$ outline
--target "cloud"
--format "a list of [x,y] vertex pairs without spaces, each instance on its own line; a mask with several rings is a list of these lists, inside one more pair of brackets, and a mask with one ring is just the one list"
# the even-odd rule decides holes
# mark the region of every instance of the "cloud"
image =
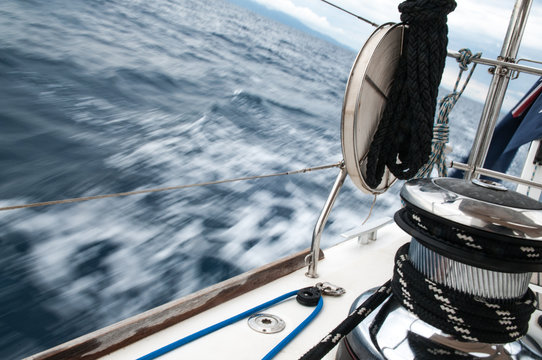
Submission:
[[400,14],[398,10],[398,4],[402,1],[394,0],[362,1],[355,0],[344,0],[340,1],[340,5],[346,9],[354,13],[378,24],[389,22],[400,22]]
[[540,35],[542,32],[542,23],[535,20],[542,18],[542,7],[539,3],[537,7],[533,5],[523,38],[523,45],[530,48],[534,49],[534,54],[539,54],[538,49],[540,45]]
[[492,39],[501,43],[506,31],[510,13],[509,9],[498,1],[490,2],[481,2],[459,2],[455,11],[449,14],[448,19],[448,25],[452,33],[458,32],[464,34],[476,34],[477,39]]
[[[482,81],[472,77],[467,86],[463,96],[466,96],[475,100],[483,103],[485,100],[485,96],[488,88],[488,84]],[[440,85],[451,92],[454,86],[457,79],[459,68],[456,66],[447,66],[443,72],[442,79]],[[462,77],[462,81],[460,82],[459,87],[463,86],[464,81],[467,75],[465,72]]]
[[[486,1],[458,1],[458,5],[455,11],[450,14],[448,18],[448,24],[452,37],[457,33],[471,42],[482,42],[486,43],[491,42],[498,45],[499,52],[508,27],[511,13],[514,7],[514,1],[508,0],[498,0]],[[542,30],[542,24],[536,20],[542,16],[542,7],[538,4],[533,4],[525,32],[523,36],[522,47],[535,49],[540,45],[539,37]]]
[[280,11],[298,19],[306,25],[316,30],[334,37],[341,35],[344,35],[344,30],[331,24],[326,16],[320,15],[308,7],[297,5],[291,0],[253,0],[271,9]]

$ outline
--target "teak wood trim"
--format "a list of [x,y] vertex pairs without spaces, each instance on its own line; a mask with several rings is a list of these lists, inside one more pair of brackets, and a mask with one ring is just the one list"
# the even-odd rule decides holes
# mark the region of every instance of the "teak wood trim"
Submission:
[[[90,360],[99,358],[157,332],[248,292],[297,270],[305,266],[305,258],[310,250],[305,250],[234,277],[199,291],[104,328],[65,343],[27,358],[24,360],[50,360],[69,359]],[[320,252],[320,259],[324,258],[324,253]]]

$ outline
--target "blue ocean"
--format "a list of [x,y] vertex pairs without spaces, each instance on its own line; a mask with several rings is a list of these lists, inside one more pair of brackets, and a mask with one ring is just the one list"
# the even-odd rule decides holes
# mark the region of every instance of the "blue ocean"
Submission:
[[[179,185],[266,174],[336,163],[341,160],[340,133],[342,98],[355,52],[312,36],[222,0],[108,0],[9,0],[0,2],[0,206],[4,206]],[[335,168],[318,172],[109,199],[0,212],[0,359],[18,359],[48,348],[310,246],[312,230],[339,170]],[[348,179],[338,198],[323,236],[324,247],[340,241],[340,234],[358,225],[367,217],[374,197],[360,193]],[[465,155],[472,140],[482,105],[462,98],[450,120],[455,153]],[[400,206],[397,184],[392,191],[377,198],[372,216],[392,215]]]

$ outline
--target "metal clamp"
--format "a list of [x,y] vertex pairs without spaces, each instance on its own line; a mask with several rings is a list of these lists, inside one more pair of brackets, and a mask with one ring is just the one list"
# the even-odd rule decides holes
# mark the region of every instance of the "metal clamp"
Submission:
[[334,285],[328,282],[320,282],[315,285],[315,287],[319,290],[320,290],[322,294],[332,296],[339,296],[343,295],[346,291],[344,288]]

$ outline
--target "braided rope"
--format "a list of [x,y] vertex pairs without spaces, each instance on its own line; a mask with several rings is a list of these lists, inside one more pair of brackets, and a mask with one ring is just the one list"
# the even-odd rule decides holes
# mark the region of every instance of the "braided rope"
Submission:
[[[322,358],[373,311],[384,302],[391,292],[405,308],[427,323],[462,341],[481,342],[495,344],[503,344],[517,340],[527,333],[529,319],[537,304],[534,294],[529,288],[521,299],[497,300],[465,295],[465,293],[437,283],[427,278],[415,268],[408,258],[409,242],[400,248],[396,254],[393,278],[382,286],[315,346],[302,356],[299,360],[316,360]],[[380,325],[370,328],[371,337],[376,346],[379,346],[375,341]],[[434,349],[438,354],[446,350],[440,349]],[[450,356],[459,354],[451,352]]]
[[398,211],[407,215],[401,217],[409,226],[429,236],[438,238],[440,242],[444,243],[454,248],[481,254],[498,259],[506,258],[507,260],[518,261],[525,263],[539,263],[542,258],[542,245],[535,241],[524,240],[517,238],[513,242],[507,241],[507,236],[500,236],[496,234],[487,235],[482,232],[476,232],[460,224],[455,224],[452,226],[443,226],[442,222],[434,220],[409,206]]
[[387,104],[377,130],[373,138],[367,158],[366,183],[374,188],[380,184],[386,167],[399,179],[411,179],[427,161],[431,152],[432,129],[438,91],[447,53],[447,14],[456,8],[455,0],[407,0],[400,4],[401,20],[408,25],[405,30],[404,50],[400,58]]
[[[462,341],[501,344],[512,342],[521,338],[527,333],[529,320],[537,305],[534,293],[529,288],[521,298],[505,299],[492,299],[469,295],[463,292],[433,281],[417,270],[411,262],[408,255],[410,243],[406,243],[396,253],[393,278],[385,283],[324,338],[300,358],[300,360],[314,360],[321,359],[349,333],[365,319],[392,294],[402,306],[425,322]],[[420,359],[431,358],[430,355],[440,356],[444,359],[471,359],[470,355],[442,346],[428,343],[422,344],[418,340],[418,350],[424,350],[429,357],[420,356]],[[378,348],[376,338],[384,319],[379,319],[386,310],[380,310],[370,327],[370,335],[374,345]],[[383,305],[383,309],[391,303],[389,301]],[[411,339],[409,333],[409,342],[417,339]]]
[[447,177],[447,168],[445,164],[445,146],[449,139],[449,115],[458,100],[464,91],[476,67],[476,63],[472,66],[471,70],[459,92],[457,91],[463,72],[468,70],[468,66],[473,60],[481,57],[481,53],[473,54],[469,48],[459,50],[460,56],[457,60],[460,70],[452,92],[440,100],[439,107],[438,117],[433,129],[432,149],[429,157],[429,161],[416,173],[415,178],[423,178],[430,177],[434,167],[436,165],[440,177]]
[[427,323],[436,327],[460,340],[497,344],[508,343],[519,339],[527,333],[529,320],[536,307],[536,301],[533,292],[529,289],[521,299],[497,300],[468,296],[457,290],[437,283],[430,280],[417,270],[409,260],[408,254],[409,244],[405,244],[398,250],[395,260],[395,269],[392,282],[393,294],[405,308]]
[[384,284],[362,304],[317,344],[301,357],[300,360],[312,360],[321,359],[334,347],[362,321],[378,307],[391,294],[391,289],[390,280],[389,280]]

